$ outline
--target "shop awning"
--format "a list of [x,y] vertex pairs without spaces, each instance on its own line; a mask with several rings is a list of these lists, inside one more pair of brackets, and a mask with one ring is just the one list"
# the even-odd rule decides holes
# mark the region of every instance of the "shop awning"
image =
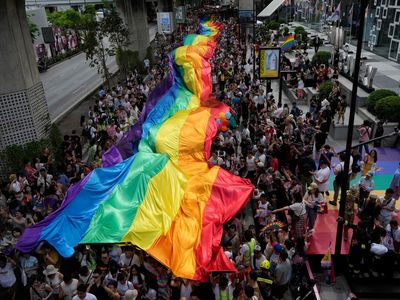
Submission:
[[270,4],[261,11],[259,15],[258,13],[258,17],[269,17],[286,1],[284,0],[273,0]]

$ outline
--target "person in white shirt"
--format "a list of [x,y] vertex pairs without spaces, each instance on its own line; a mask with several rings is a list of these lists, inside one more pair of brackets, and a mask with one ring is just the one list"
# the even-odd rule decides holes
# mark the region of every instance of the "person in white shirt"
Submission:
[[[333,201],[329,201],[330,205],[336,206],[337,204],[337,200],[339,195],[339,191],[343,180],[344,180],[344,170],[345,152],[343,152],[339,154],[340,163],[334,166],[333,170],[334,170],[335,179],[333,183],[334,189],[334,194]],[[354,157],[350,156],[349,167],[349,174],[348,178],[350,178],[352,171],[351,167],[353,164],[353,158]]]
[[306,207],[308,224],[308,234],[311,236],[314,230],[314,227],[317,216],[318,209],[321,202],[323,202],[323,196],[318,189],[318,187],[316,183],[311,183],[309,187],[308,188],[308,192],[304,194],[303,199],[303,201]]
[[363,209],[365,204],[365,199],[367,199],[370,193],[370,192],[374,190],[374,180],[372,179],[373,175],[373,171],[369,171],[366,175],[360,178],[359,185],[359,208]]
[[314,180],[317,185],[318,190],[324,195],[324,193],[328,191],[329,187],[330,169],[326,161],[321,161],[320,165],[320,169],[318,171],[314,172]]
[[119,263],[121,267],[130,267],[134,265],[141,266],[140,257],[135,254],[133,249],[131,247],[127,247],[124,251],[125,252],[121,254],[120,257]]
[[41,168],[40,171],[39,176],[37,180],[37,185],[39,189],[41,195],[43,195],[49,188],[52,182],[53,176],[49,174],[47,174],[47,170],[45,168]]
[[223,163],[224,162],[222,158],[218,156],[219,155],[215,152],[213,152],[211,157],[210,157],[208,161],[213,165],[217,166],[221,166]]
[[80,284],[77,289],[77,295],[76,295],[71,299],[74,300],[97,300],[97,297],[94,295],[88,292],[87,291],[87,286],[84,284]]
[[262,263],[265,259],[266,261],[266,257],[262,254],[260,245],[256,245],[254,249],[254,253],[251,256],[251,260],[250,262],[252,271],[260,271],[261,269],[261,261]]
[[64,300],[71,300],[77,293],[78,283],[79,281],[71,276],[71,274],[67,273],[65,273],[64,276],[63,281],[61,284],[60,298]]
[[382,206],[379,217],[379,220],[384,228],[388,225],[391,220],[393,212],[397,212],[395,207],[396,205],[396,201],[393,197],[394,193],[393,189],[389,188],[387,189],[386,189],[384,197],[380,197],[379,200]]
[[16,278],[14,273],[13,266],[16,263],[12,261],[13,260],[8,261],[7,257],[3,256],[0,256],[0,291],[1,289],[0,295],[4,295],[4,299],[13,299],[15,294],[16,284]]

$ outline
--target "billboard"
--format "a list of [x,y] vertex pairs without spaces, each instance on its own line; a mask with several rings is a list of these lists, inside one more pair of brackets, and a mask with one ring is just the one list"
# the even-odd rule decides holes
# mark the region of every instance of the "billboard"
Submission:
[[260,48],[259,53],[259,61],[260,79],[272,79],[279,78],[280,74],[280,48]]
[[172,12],[158,12],[157,15],[158,28],[158,32],[161,33],[172,34],[174,30],[174,16]]

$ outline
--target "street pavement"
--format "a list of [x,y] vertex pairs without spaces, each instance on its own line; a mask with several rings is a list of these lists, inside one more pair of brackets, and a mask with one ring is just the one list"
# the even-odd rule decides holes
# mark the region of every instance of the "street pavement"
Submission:
[[[51,121],[56,122],[66,115],[69,111],[89,95],[102,84],[102,80],[101,75],[97,73],[97,68],[91,68],[86,60],[84,52],[51,67],[46,72],[39,74],[43,83]],[[111,74],[118,72],[118,67],[114,56],[108,58],[107,65]],[[150,40],[154,39],[157,29],[156,24],[149,24],[149,30]]]

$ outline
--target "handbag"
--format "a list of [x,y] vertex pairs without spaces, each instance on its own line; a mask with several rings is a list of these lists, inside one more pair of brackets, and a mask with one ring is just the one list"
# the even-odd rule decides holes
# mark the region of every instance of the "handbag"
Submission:
[[28,280],[26,273],[23,268],[20,268],[21,276],[21,282],[24,287],[27,286]]

